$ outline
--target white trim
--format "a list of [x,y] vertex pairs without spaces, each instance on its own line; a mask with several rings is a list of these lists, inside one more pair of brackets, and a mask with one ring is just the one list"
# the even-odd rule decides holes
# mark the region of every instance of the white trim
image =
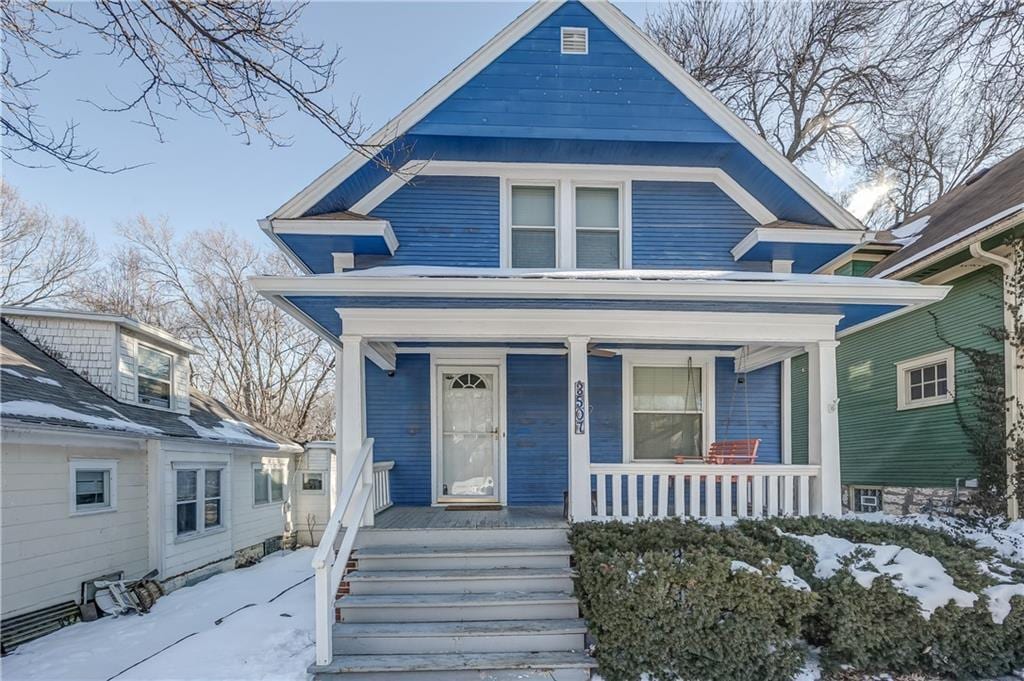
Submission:
[[[860,222],[832,199],[687,73],[619,10],[605,0],[583,0],[585,6],[613,32],[672,83],[707,115],[818,211],[840,228],[862,230]],[[563,2],[537,2],[369,139],[370,152],[353,151],[272,214],[273,218],[297,217],[303,214],[332,189],[366,163],[373,149],[401,136],[459,88],[470,80],[510,47],[553,13]]]
[[[105,459],[73,458],[68,461],[69,478],[68,482],[69,516],[74,517],[117,511],[117,475],[118,459]],[[79,507],[76,502],[76,479],[78,471],[102,471],[106,473],[106,492],[107,504],[90,504]]]
[[[897,375],[897,411],[902,411],[952,403],[955,399],[956,392],[955,379],[955,348],[948,349],[911,358],[895,363]],[[908,374],[913,370],[945,362],[947,370],[947,393],[930,398],[910,399],[909,390]]]
[[853,232],[848,230],[772,227],[759,227],[753,229],[738,243],[731,250],[734,259],[738,261],[748,252],[757,245],[761,243],[827,244],[852,245],[861,245],[870,233],[861,231]]
[[[287,478],[288,467],[285,463],[260,461],[251,463],[252,476],[250,479],[250,490],[252,493],[252,508],[262,508],[287,502],[289,495],[289,486]],[[257,470],[262,471],[268,471],[267,484],[268,501],[264,502],[257,502],[255,495],[255,474]],[[275,470],[282,470],[282,499],[275,501],[272,497],[273,483],[269,472]]]
[[879,263],[894,251],[884,254],[864,252],[860,250],[863,246],[877,247],[877,244],[866,242],[857,247],[849,250],[816,270],[817,273],[834,275],[837,270],[848,263],[857,260]]
[[[475,356],[466,353],[462,358],[431,355],[430,362],[431,472],[430,480],[431,488],[431,505],[442,506],[458,502],[454,498],[442,500],[440,496],[441,434],[439,426],[441,415],[440,407],[441,393],[438,379],[442,371],[449,367],[494,369],[498,384],[494,392],[498,417],[498,459],[496,473],[497,479],[496,504],[507,505],[507,375],[506,358],[502,348],[478,348],[481,352]],[[478,503],[487,503],[488,499],[481,499]]]
[[[560,30],[560,53],[564,55],[585,55],[589,54],[589,29],[586,27],[562,26]],[[570,51],[566,51],[565,44],[566,35],[567,31],[582,31],[583,39],[583,50],[578,52]]]
[[265,235],[273,241],[286,257],[299,272],[309,275],[313,274],[312,270],[291,250],[290,246],[275,233],[272,226],[272,220],[267,218],[257,220],[258,225]]
[[74,320],[107,322],[127,328],[141,335],[151,337],[152,341],[158,344],[162,343],[180,352],[188,354],[199,354],[199,349],[192,345],[173,336],[160,328],[123,316],[100,313],[83,312],[68,310],[31,307],[3,306],[0,310],[0,315],[7,317],[38,317]]
[[358,271],[341,275],[320,275],[309,277],[252,277],[248,279],[257,291],[269,296],[305,295],[392,296],[396,295],[414,297],[455,296],[462,298],[519,297],[535,299],[566,298],[646,299],[755,301],[774,302],[825,302],[830,303],[912,305],[932,303],[944,299],[950,287],[925,286],[911,282],[857,278],[843,278],[808,275],[772,275],[768,273],[735,273],[737,277],[747,276],[746,280],[729,279],[711,271],[707,278],[671,279],[674,270],[622,270],[622,276],[634,274],[635,278],[592,278],[546,277],[534,270],[517,276],[514,271],[503,276],[474,276],[474,270],[466,268],[466,276],[376,276]]
[[[513,229],[534,230],[544,230],[554,232],[554,267],[559,269],[565,261],[565,249],[562,243],[566,213],[563,205],[564,186],[559,179],[524,179],[515,181],[503,178],[500,182],[503,191],[499,192],[500,225],[499,246],[502,266],[511,267],[512,233]],[[511,217],[512,207],[512,195],[514,187],[539,187],[552,188],[554,192],[554,224],[550,226],[544,225],[513,225]]]
[[842,317],[835,315],[810,315],[775,313],[730,313],[580,309],[484,309],[400,308],[342,308],[337,311],[345,318],[346,332],[362,336],[396,341],[403,340],[502,340],[515,338],[525,342],[545,342],[560,341],[569,336],[589,336],[597,342],[679,343],[802,343],[834,339],[834,328]]
[[427,354],[439,359],[485,359],[489,360],[499,358],[503,355],[552,355],[559,356],[568,354],[566,349],[552,348],[482,347],[433,346],[426,347],[401,347],[397,349],[397,354]]
[[762,225],[778,220],[776,216],[722,169],[710,167],[660,166],[559,163],[539,163],[431,160],[408,162],[398,174],[390,176],[354,204],[351,210],[361,213],[369,213],[395,192],[407,184],[406,176],[410,173],[426,176],[499,177],[503,186],[510,181],[527,183],[547,181],[551,182],[564,181],[624,183],[635,181],[711,182]]
[[792,464],[792,358],[788,357],[782,361],[781,380],[781,395],[780,399],[781,409],[781,445],[782,463],[787,465]]
[[355,268],[354,259],[354,254],[350,252],[332,252],[333,268],[333,272],[338,273]]
[[[180,459],[171,462],[171,470],[173,474],[170,503],[172,511],[171,516],[175,544],[186,542],[219,533],[229,531],[231,518],[230,499],[231,489],[230,460],[222,462]],[[189,532],[177,532],[177,508],[180,503],[177,498],[177,475],[178,471],[196,471],[196,498],[194,502],[196,509],[196,530]],[[220,472],[220,523],[207,529],[205,519],[205,475],[207,470],[215,470]]]
[[649,459],[637,460],[633,458],[633,370],[637,367],[686,367],[688,360],[693,359],[693,368],[700,368],[702,373],[701,394],[704,402],[702,414],[702,448],[701,457],[706,455],[710,443],[715,442],[715,410],[716,404],[715,385],[715,357],[729,355],[710,351],[672,350],[637,350],[625,349],[621,352],[622,358],[622,463],[630,464],[639,463],[655,464],[673,461],[671,457],[664,459]]
[[321,219],[274,219],[269,221],[272,230],[275,235],[288,234],[366,237],[378,237],[383,239],[392,256],[400,245],[389,221],[385,220],[365,220]]
[[773,259],[771,262],[771,271],[774,273],[789,274],[793,273],[793,266],[795,261],[790,259]]
[[766,346],[751,350],[747,348],[738,350],[735,355],[734,368],[735,373],[745,373],[753,371],[784,361],[804,352],[804,348],[800,346]]
[[[178,396],[175,387],[177,357],[174,354],[139,340],[136,344],[135,369],[135,385],[136,389],[135,404],[141,407],[163,411],[176,412],[175,404]],[[169,376],[167,380],[168,388],[168,403],[166,407],[143,402],[140,397],[140,378],[144,377],[140,374],[141,366],[141,351],[143,349],[167,356],[169,360]],[[161,381],[163,379],[154,379],[145,375],[146,379]],[[116,352],[120,352],[119,346]]]

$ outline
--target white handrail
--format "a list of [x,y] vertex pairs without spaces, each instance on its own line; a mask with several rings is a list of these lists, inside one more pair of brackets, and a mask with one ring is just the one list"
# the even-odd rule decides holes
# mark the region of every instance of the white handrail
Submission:
[[[362,518],[371,499],[373,490],[372,467],[373,438],[366,438],[351,468],[347,473],[333,513],[325,527],[323,534],[312,561],[315,572],[315,624],[316,664],[321,665],[329,664],[333,656],[332,630],[334,622],[334,605],[338,587],[344,575]],[[336,553],[335,546],[345,517],[350,510],[353,521],[347,526],[339,548]]]

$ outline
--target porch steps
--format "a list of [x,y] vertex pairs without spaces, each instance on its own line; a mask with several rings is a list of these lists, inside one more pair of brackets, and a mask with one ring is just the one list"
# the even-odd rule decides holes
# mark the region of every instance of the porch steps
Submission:
[[586,681],[595,662],[584,652],[586,629],[572,591],[571,551],[564,528],[487,528],[366,529],[360,532],[355,553],[356,569],[344,577],[345,588],[336,603],[340,620],[333,629],[334,658],[331,664],[309,668],[318,681],[429,681],[513,681]]

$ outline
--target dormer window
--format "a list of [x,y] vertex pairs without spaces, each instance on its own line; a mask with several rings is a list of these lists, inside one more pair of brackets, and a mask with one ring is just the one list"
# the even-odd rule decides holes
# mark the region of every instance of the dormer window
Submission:
[[171,405],[171,376],[172,358],[169,354],[139,343],[138,350],[138,403],[145,405],[169,409]]
[[584,55],[588,53],[588,29],[584,27],[561,27],[561,54],[577,54]]

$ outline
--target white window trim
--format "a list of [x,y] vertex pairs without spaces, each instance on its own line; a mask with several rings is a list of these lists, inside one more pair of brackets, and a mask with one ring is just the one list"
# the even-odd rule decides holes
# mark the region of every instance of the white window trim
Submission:
[[[630,269],[632,265],[632,180],[621,172],[611,173],[606,176],[592,176],[588,173],[561,171],[555,167],[549,169],[538,167],[538,174],[534,176],[511,173],[501,175],[499,196],[500,210],[500,241],[499,246],[501,267],[511,268],[511,195],[513,186],[555,186],[555,221],[556,247],[555,268],[575,268],[576,233],[575,222],[575,189],[579,187],[586,188],[619,188],[619,265],[617,269]],[[547,172],[557,172],[553,176]]]
[[[946,404],[954,402],[956,393],[955,378],[955,348],[944,350],[912,358],[896,363],[897,381],[897,411],[902,411]],[[910,388],[908,378],[909,372],[915,369],[943,362],[947,363],[947,392],[943,395],[911,401],[909,392]]]
[[[318,496],[325,495],[328,481],[328,471],[301,469],[296,471],[298,478],[299,494]],[[321,490],[309,490],[303,489],[306,475],[319,475],[322,481]]]
[[856,509],[857,503],[857,497],[856,495],[858,491],[868,491],[877,490],[879,493],[879,502],[877,511],[882,511],[884,500],[884,488],[881,486],[859,485],[851,485],[849,488],[849,509],[854,512],[867,512],[865,511],[859,511]]
[[704,410],[702,422],[704,451],[700,455],[705,457],[710,443],[715,441],[715,359],[719,353],[705,351],[649,350],[622,350],[622,463],[652,463],[674,461],[671,457],[664,459],[649,459],[637,460],[633,458],[633,367],[686,367],[692,357],[693,367],[702,369],[702,383],[701,388],[704,399]]
[[[102,513],[113,512],[117,511],[117,459],[70,459],[69,464],[69,481],[68,485],[69,497],[69,516],[75,516],[91,515]],[[109,487],[108,491],[109,503],[103,506],[89,505],[79,509],[76,503],[76,473],[81,470],[100,470],[108,472]]]
[[[172,463],[171,490],[171,514],[170,521],[174,529],[175,543],[188,541],[227,531],[229,514],[229,492],[230,482],[227,472],[227,467],[226,463],[206,462],[191,462],[181,461]],[[177,471],[197,471],[197,497],[195,502],[197,506],[197,529],[191,532],[177,533]],[[220,524],[210,528],[205,527],[205,470],[219,470],[221,474],[221,495]]]
[[[280,505],[287,501],[289,495],[287,473],[287,468],[285,464],[269,463],[252,463],[250,481],[250,490],[252,493],[252,508],[264,508],[269,506]],[[282,499],[275,502],[272,498],[272,485],[268,476],[268,502],[256,502],[255,493],[255,480],[254,475],[257,470],[282,470]]]
[[[136,386],[135,401],[137,405],[146,408],[171,412],[175,411],[176,393],[175,386],[177,355],[171,351],[137,340],[135,354],[135,380]],[[141,365],[140,352],[143,348],[169,356],[168,403],[167,407],[145,403],[140,399],[140,371]]]

